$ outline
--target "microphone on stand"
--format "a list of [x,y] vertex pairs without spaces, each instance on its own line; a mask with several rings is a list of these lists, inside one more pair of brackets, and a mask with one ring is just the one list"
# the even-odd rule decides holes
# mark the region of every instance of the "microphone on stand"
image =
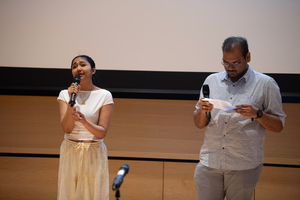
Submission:
[[113,190],[118,190],[120,188],[123,181],[123,179],[128,172],[129,170],[129,165],[125,164],[123,164],[120,168],[117,175],[114,180],[112,187]]
[[[71,107],[73,107],[75,103],[76,99],[76,93],[72,93],[71,96],[71,100],[70,101]],[[74,82],[77,87],[80,83],[81,79],[80,75],[76,75],[74,78],[73,84]]]
[[[205,98],[209,98],[210,90],[209,89],[209,85],[208,84],[204,84],[202,88],[203,95]],[[211,118],[211,113],[210,112],[206,112],[206,116],[208,120],[209,123]]]

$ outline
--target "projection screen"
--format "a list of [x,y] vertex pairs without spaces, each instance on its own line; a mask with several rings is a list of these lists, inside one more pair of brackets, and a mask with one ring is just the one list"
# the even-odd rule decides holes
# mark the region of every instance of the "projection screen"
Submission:
[[98,69],[120,70],[157,71],[200,72],[215,72],[224,70],[220,63],[222,58],[221,45],[225,38],[229,36],[242,36],[248,39],[252,60],[250,65],[254,70],[266,73],[300,73],[299,61],[300,49],[300,1],[294,0],[254,0],[250,1],[238,0],[217,0],[211,1],[205,0],[64,0],[1,0],[0,5],[0,67],[57,68],[69,68],[71,59],[78,54],[87,54],[95,60]]

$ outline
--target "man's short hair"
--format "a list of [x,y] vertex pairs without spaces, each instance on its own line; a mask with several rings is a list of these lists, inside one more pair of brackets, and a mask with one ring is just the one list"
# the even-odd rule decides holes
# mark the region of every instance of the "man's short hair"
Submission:
[[247,53],[249,52],[247,40],[245,38],[241,37],[228,37],[228,38],[224,40],[222,47],[222,51],[225,52],[232,52],[236,50],[237,49],[241,51],[243,57],[246,58]]

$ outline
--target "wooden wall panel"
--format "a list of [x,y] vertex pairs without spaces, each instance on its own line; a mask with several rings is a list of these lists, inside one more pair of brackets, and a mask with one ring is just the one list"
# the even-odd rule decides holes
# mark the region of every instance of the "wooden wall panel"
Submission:
[[255,190],[255,200],[300,200],[300,168],[296,168],[274,167],[268,167],[264,166],[261,175],[260,179]]
[[105,141],[109,151],[110,156],[148,157],[163,158],[191,159],[198,160],[200,148],[203,142],[203,130],[197,129],[194,125],[192,117],[196,101],[162,100],[130,99],[115,99],[115,110],[109,133]]
[[23,153],[35,153],[54,154],[58,154],[60,145],[63,139],[63,133],[60,127],[58,104],[55,97],[27,96],[12,96],[0,95],[0,108],[1,112],[0,117],[1,136],[0,145],[0,152]]
[[[109,132],[104,141],[107,146],[109,156],[122,157],[132,157],[178,159],[198,160],[201,146],[203,142],[204,129],[200,130],[194,126],[192,116],[196,101],[175,100],[122,99],[116,98],[114,114]],[[59,154],[59,148],[63,138],[63,133],[59,123],[59,119],[58,104],[55,97],[26,96],[0,95],[0,131],[1,135],[0,146],[0,152],[23,153]],[[265,162],[276,164],[289,164],[300,165],[300,136],[299,132],[300,116],[300,104],[284,103],[283,108],[287,115],[286,122],[284,130],[280,133],[267,132],[267,137],[265,143]]]
[[265,163],[288,164],[300,165],[300,131],[299,126],[300,128],[300,104],[284,103],[283,105],[283,109],[287,116],[285,121],[285,125],[283,131],[279,133],[276,133],[268,131],[267,130],[267,134],[264,147],[265,152]]
[[195,200],[196,198],[196,186],[194,180],[194,173],[197,163],[189,163],[169,162],[165,162],[164,165],[164,200]]
[[[39,199],[48,200],[52,200],[57,198],[57,185],[59,161],[59,158],[44,158],[22,157],[0,157],[0,199],[11,200],[41,200]],[[149,200],[162,200],[163,190],[163,162],[143,161],[133,161],[109,160],[110,192],[110,199],[115,199],[115,193],[112,189],[113,180],[122,164],[128,164],[130,168],[129,172],[126,176],[120,189],[121,193],[121,199],[126,200],[136,200],[140,199]]]
[[[131,99],[114,99],[115,103],[114,113],[109,132],[104,141],[108,149],[109,156],[135,157],[197,159],[203,140],[203,131],[196,128],[193,123],[192,115],[196,101],[155,100]],[[18,96],[0,95],[0,123],[2,139],[0,142],[0,152],[25,153],[59,154],[59,148],[63,138],[63,133],[59,123],[59,117],[58,104],[55,97]],[[19,102],[21,97],[22,103]]]
[[[112,183],[118,172],[120,167],[124,164],[128,164],[130,169],[129,168],[129,173],[125,176],[124,180],[120,188],[120,200],[141,200],[139,199],[147,200],[162,200],[163,190],[163,162],[147,161],[137,161],[115,160],[109,160],[110,180],[110,187],[112,187]],[[110,198],[111,200],[115,199],[115,191],[110,190]]]
[[0,157],[0,199],[3,200],[52,200],[57,198],[57,189],[58,167],[58,162],[59,162],[57,158],[43,158],[21,157]]

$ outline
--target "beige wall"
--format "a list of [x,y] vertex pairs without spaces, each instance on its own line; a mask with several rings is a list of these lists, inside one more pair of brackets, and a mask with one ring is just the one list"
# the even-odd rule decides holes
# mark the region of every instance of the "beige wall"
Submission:
[[[195,186],[193,180],[193,173],[196,165],[193,161],[198,160],[199,151],[203,141],[203,130],[196,129],[193,124],[192,115],[196,101],[166,100],[120,99],[115,99],[115,110],[109,133],[104,141],[108,149],[109,156],[114,157],[178,159],[191,160],[191,162],[181,162],[126,160],[109,159],[110,181],[114,178],[120,166],[125,163],[129,164],[130,172],[126,177],[121,189],[121,199],[195,199]],[[64,137],[59,124],[58,104],[55,97],[13,96],[0,95],[0,131],[1,135],[0,148],[0,153],[14,153],[59,154],[59,146]],[[10,157],[1,156],[0,161],[0,199],[50,199],[54,199],[56,195],[57,180],[58,158]],[[300,121],[300,104],[282,104],[287,115],[285,129],[280,133],[274,133],[268,132],[265,144],[265,163],[293,165],[300,165],[300,137],[298,128]],[[285,167],[264,167],[261,178],[255,191],[255,199],[299,199],[300,195],[299,168]],[[114,192],[109,195],[114,199]]]

